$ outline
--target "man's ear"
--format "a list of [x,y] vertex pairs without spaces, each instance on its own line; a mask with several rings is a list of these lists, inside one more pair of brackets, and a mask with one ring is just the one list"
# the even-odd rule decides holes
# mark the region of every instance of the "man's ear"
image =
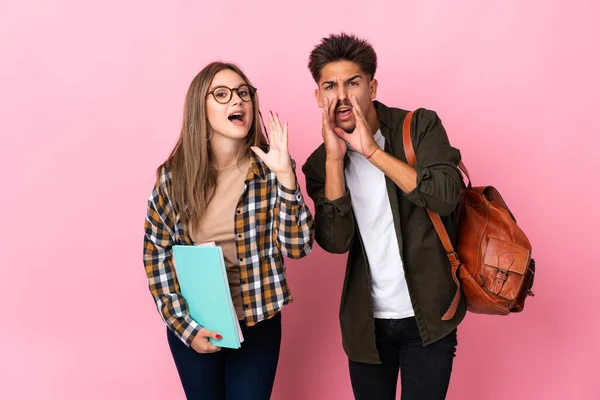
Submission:
[[377,94],[378,82],[376,79],[372,79],[370,83],[370,99],[373,100],[375,99]]
[[315,89],[315,98],[318,104],[319,108],[322,108],[323,106],[323,104],[320,95],[320,91],[319,89]]

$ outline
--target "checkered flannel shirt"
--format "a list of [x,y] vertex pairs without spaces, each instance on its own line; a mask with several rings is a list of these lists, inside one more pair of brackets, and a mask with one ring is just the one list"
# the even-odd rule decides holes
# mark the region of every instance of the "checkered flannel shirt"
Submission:
[[[274,173],[268,169],[261,160],[251,153],[248,173],[242,198],[235,211],[235,236],[240,272],[242,298],[246,325],[250,326],[273,316],[286,304],[293,300],[286,281],[283,256],[296,259],[306,256],[311,250],[314,238],[313,218],[297,183],[297,190],[291,191],[279,184]],[[169,195],[171,187],[171,171],[167,168],[163,168],[148,201],[148,209],[145,221],[144,252],[144,263],[150,290],[160,314],[169,328],[188,346],[202,327],[190,317],[187,305],[181,294],[173,264],[171,247],[176,244],[193,244],[189,231],[180,221]]]

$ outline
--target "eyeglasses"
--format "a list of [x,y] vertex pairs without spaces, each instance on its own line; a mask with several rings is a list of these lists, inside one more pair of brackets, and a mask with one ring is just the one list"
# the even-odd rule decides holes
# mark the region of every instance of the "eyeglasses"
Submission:
[[255,93],[257,89],[247,84],[243,84],[236,88],[231,88],[224,86],[219,86],[215,87],[212,91],[208,92],[207,95],[212,95],[217,102],[221,104],[227,104],[231,100],[234,90],[243,102],[250,102]]

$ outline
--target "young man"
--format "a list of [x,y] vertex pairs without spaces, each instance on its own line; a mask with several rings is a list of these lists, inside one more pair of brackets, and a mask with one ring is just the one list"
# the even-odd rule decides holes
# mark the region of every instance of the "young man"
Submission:
[[457,233],[456,210],[463,181],[457,166],[461,159],[460,152],[451,146],[441,122],[435,112],[420,108],[414,114],[411,130],[417,161],[414,167],[408,166],[404,153],[401,128],[408,111],[388,107],[376,100],[378,82],[374,78],[377,66],[376,53],[367,41],[344,33],[324,38],[311,52],[308,67],[318,86],[314,95],[322,110],[323,144],[314,151],[302,168],[306,178],[308,193],[315,203],[316,240],[321,247],[331,253],[349,253],[340,310],[343,346],[349,359],[350,376],[355,399],[395,399],[398,374],[401,370],[402,399],[443,399],[446,395],[457,343],[456,328],[465,315],[466,307],[462,297],[452,317],[445,315],[457,291],[447,256],[426,211],[426,207],[441,215],[451,239],[455,242]]

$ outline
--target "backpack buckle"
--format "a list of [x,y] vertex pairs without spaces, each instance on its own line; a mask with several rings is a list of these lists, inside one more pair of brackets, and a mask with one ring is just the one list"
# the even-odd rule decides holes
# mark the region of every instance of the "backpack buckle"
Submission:
[[460,260],[458,255],[455,250],[450,252],[447,252],[447,256],[449,260],[452,265],[456,265],[460,263]]

